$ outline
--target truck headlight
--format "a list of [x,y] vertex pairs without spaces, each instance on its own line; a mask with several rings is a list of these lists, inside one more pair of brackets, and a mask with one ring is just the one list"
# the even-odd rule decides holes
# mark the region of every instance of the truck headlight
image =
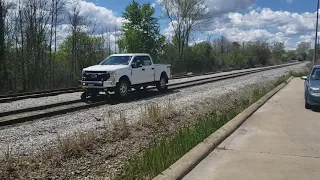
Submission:
[[313,94],[319,94],[320,92],[320,88],[318,88],[310,87],[309,90],[310,93]]
[[115,81],[116,79],[117,73],[115,72],[110,72],[110,79],[111,81]]

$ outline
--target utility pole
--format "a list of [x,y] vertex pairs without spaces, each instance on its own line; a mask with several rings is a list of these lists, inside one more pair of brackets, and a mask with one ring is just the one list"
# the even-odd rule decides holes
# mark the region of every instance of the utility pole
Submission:
[[317,16],[316,25],[316,29],[315,44],[314,52],[313,65],[317,64],[316,63],[317,59],[316,55],[317,57],[317,46],[318,32],[318,25],[319,11],[319,0],[317,2]]

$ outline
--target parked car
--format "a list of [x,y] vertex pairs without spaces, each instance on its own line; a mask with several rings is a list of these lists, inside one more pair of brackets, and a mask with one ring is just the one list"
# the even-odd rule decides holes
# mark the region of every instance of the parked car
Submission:
[[91,66],[83,69],[82,76],[81,84],[85,91],[81,96],[82,99],[85,99],[89,96],[95,96],[102,92],[114,92],[117,96],[122,98],[127,96],[129,91],[133,88],[138,90],[142,88],[142,86],[145,90],[148,86],[156,86],[159,91],[164,91],[167,89],[167,85],[168,81],[171,77],[172,73],[171,65],[167,64],[153,64],[153,60],[149,54],[113,54],[105,59],[97,65]]
[[302,76],[301,79],[305,80],[304,84],[305,94],[305,107],[306,109],[310,109],[314,106],[316,105],[320,105],[320,65],[314,65],[309,75],[307,76]]

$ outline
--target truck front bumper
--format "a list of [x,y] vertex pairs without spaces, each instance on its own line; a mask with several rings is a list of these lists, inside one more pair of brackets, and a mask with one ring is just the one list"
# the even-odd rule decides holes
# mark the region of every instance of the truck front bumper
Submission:
[[93,89],[99,89],[114,88],[116,86],[116,82],[108,81],[81,81],[81,84],[82,88],[88,89],[92,88]]

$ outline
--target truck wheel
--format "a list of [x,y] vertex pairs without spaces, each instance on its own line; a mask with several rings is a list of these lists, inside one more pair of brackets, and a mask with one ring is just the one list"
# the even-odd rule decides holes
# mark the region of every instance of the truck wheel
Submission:
[[160,80],[157,84],[157,87],[158,91],[163,92],[167,90],[168,88],[167,83],[166,85],[167,79],[168,78],[164,75],[163,74],[160,78]]
[[116,91],[116,95],[121,98],[126,97],[128,94],[129,88],[129,84],[126,80],[122,80],[117,84]]
[[85,92],[84,91],[81,95],[81,100],[84,101],[85,101],[87,97],[87,93]]

